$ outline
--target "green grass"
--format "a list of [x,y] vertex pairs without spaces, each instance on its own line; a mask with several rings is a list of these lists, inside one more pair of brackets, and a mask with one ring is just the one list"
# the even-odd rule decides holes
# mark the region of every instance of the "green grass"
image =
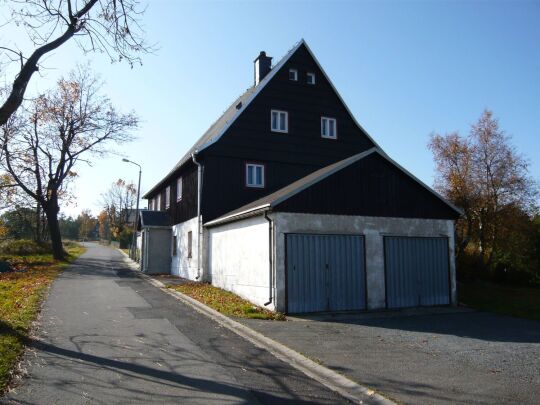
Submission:
[[256,319],[275,320],[285,320],[284,314],[273,312],[257,306],[231,292],[219,288],[206,283],[189,282],[179,285],[169,285],[166,287],[174,289],[191,297],[227,316]]
[[0,394],[4,392],[11,378],[13,368],[17,362],[24,348],[32,323],[36,318],[39,312],[44,294],[47,288],[64,267],[85,251],[82,246],[71,243],[67,243],[65,247],[68,254],[67,260],[63,262],[54,261],[51,254],[39,254],[23,256],[9,255],[0,255],[0,260],[7,260],[16,271],[0,274]]
[[460,283],[458,289],[459,301],[470,307],[481,310],[493,312],[500,314],[535,320],[540,320],[540,288],[530,288],[524,287],[506,286],[489,283]]

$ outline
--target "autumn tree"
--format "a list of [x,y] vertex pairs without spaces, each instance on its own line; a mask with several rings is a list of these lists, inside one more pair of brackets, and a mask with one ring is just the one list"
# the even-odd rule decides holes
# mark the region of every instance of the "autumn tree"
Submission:
[[108,214],[106,210],[102,210],[99,214],[97,219],[98,221],[98,226],[99,224],[98,230],[99,238],[105,240],[111,240],[110,228],[109,223],[109,218]]
[[76,176],[76,165],[83,162],[89,163],[92,156],[108,154],[112,143],[121,144],[132,140],[131,131],[138,126],[138,119],[133,113],[121,114],[113,107],[108,98],[100,94],[101,82],[93,76],[88,69],[80,68],[58,81],[56,88],[32,101],[21,114],[24,125],[3,132],[2,147],[4,156],[0,164],[13,180],[25,193],[39,204],[46,216],[54,257],[61,260],[64,255],[58,221],[59,201],[67,193],[70,180]]
[[83,210],[77,219],[79,224],[79,237],[85,240],[91,238],[95,235],[95,231],[97,226],[97,219],[92,215],[90,210]]
[[93,52],[106,53],[112,61],[126,61],[131,65],[141,62],[140,54],[152,50],[144,41],[144,33],[140,24],[140,18],[144,11],[137,0],[27,0],[23,1],[13,1],[10,6],[11,10],[2,14],[11,16],[1,24],[24,29],[34,47],[26,54],[22,52],[23,45],[13,41],[0,46],[0,62],[3,72],[7,75],[4,81],[12,84],[5,97],[0,98],[0,126],[4,125],[21,105],[28,85],[34,73],[38,71],[43,57],[73,39],[84,53]]
[[523,218],[531,218],[535,211],[535,200],[537,193],[537,186],[528,173],[528,162],[514,147],[509,136],[499,128],[498,120],[494,118],[491,111],[485,110],[476,123],[472,125],[468,137],[463,137],[458,132],[442,135],[433,133],[429,144],[437,166],[436,189],[464,211],[464,217],[457,222],[458,255],[469,248],[478,253],[487,266],[492,266],[495,256],[503,254],[511,232]]

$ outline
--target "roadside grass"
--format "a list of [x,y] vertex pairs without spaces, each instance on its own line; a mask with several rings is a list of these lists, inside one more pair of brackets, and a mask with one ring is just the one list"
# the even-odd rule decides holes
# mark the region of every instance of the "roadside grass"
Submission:
[[476,283],[460,283],[458,287],[459,301],[468,306],[480,310],[488,311],[500,314],[535,320],[540,320],[540,288],[521,287],[513,286],[506,286],[489,283],[478,282]]
[[174,289],[195,299],[225,315],[235,317],[255,319],[274,320],[285,320],[285,316],[280,313],[270,311],[255,305],[233,293],[211,285],[212,284],[185,281],[187,282],[177,285],[167,285],[167,288]]
[[68,242],[64,245],[68,255],[66,262],[55,261],[50,254],[36,254],[24,256],[10,255],[0,255],[0,260],[8,261],[15,271],[0,274],[0,395],[4,392],[11,378],[13,368],[16,364],[22,352],[29,335],[32,323],[36,318],[40,310],[42,300],[47,288],[58,274],[76,258],[84,252],[85,248],[77,244]]

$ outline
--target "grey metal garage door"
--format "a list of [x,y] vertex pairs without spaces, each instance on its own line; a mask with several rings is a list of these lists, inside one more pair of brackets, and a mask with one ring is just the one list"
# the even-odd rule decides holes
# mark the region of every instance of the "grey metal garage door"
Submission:
[[365,291],[364,238],[358,235],[326,235],[304,234],[286,234],[287,294],[287,307],[289,313],[364,309],[366,300]]
[[448,239],[444,237],[384,237],[385,253],[386,291],[387,307],[392,308],[419,306],[441,305],[450,304]]

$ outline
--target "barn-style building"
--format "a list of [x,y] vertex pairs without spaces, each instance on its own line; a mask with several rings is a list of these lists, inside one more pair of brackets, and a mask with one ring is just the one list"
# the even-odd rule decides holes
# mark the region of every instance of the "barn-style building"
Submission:
[[232,104],[183,157],[169,173],[144,196],[149,202],[149,211],[142,214],[141,231],[142,270],[149,273],[168,273],[193,280],[205,281],[234,292],[256,304],[287,313],[370,309],[453,304],[456,299],[454,252],[454,221],[460,216],[460,211],[390,158],[357,122],[306,43],[302,40],[276,64],[263,52],[254,60],[254,84]]

